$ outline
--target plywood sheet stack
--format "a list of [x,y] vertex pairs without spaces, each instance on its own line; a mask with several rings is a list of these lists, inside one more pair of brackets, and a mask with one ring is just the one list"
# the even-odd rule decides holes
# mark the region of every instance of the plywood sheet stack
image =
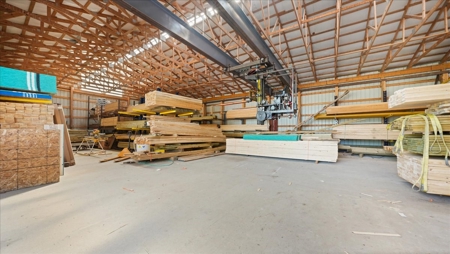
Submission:
[[337,139],[360,140],[397,140],[398,136],[400,132],[397,130],[387,130],[387,124],[360,124],[358,125],[344,125],[333,127],[333,138]]
[[233,154],[250,155],[257,156],[292,159],[332,162],[336,162],[338,157],[338,146],[339,140],[319,141],[280,141],[231,139],[226,139],[226,153]]
[[0,129],[0,192],[2,192],[45,184],[59,182],[60,171],[60,135],[59,130],[29,129]]
[[420,106],[427,107],[432,104],[450,99],[450,84],[438,84],[440,85],[421,86],[419,87],[407,88],[396,91],[389,99],[389,108],[394,108],[416,106]]
[[[443,157],[430,157],[428,163],[426,182],[426,192],[430,194],[434,194],[445,195],[450,196],[450,167],[447,166]],[[405,152],[397,155],[397,170],[399,176],[412,184],[419,184],[415,186],[419,186],[423,191],[425,189],[422,183],[423,181],[419,180],[422,172],[422,157],[423,156]]]
[[0,102],[0,129],[43,129],[43,125],[53,124],[54,105],[40,104],[14,103],[12,102]]
[[229,119],[256,119],[257,109],[258,108],[244,108],[240,109],[233,109],[226,112],[226,118]]
[[175,95],[163,92],[157,91],[146,93],[145,98],[145,105],[149,108],[153,108],[163,106],[171,107],[176,108],[190,109],[194,110],[201,111],[203,107],[202,100],[190,98],[185,96]]

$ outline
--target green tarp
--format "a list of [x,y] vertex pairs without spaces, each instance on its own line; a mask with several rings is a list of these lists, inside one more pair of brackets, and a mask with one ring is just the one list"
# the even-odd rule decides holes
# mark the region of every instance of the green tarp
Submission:
[[277,134],[273,135],[267,134],[244,134],[243,139],[246,140],[265,140],[284,141],[296,141],[300,140],[301,135],[297,135],[293,134],[294,135],[286,134]]

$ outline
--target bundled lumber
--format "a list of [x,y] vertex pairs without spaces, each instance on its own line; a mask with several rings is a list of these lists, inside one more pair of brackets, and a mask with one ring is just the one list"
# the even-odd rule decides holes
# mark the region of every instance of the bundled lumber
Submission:
[[[429,147],[429,156],[444,156],[448,153],[445,146],[450,147],[450,135],[436,136],[430,135],[428,139]],[[409,152],[419,154],[424,154],[424,148],[426,140],[424,136],[420,134],[413,134],[411,135],[406,135],[403,139],[403,149]]]
[[450,84],[440,84],[438,85],[433,85],[417,87],[409,88],[402,89],[395,92],[389,99],[389,108],[412,107],[410,106],[419,107],[427,107],[431,104],[450,99]]
[[125,130],[142,129],[146,129],[149,127],[147,126],[146,125],[146,120],[140,120],[136,121],[123,121],[117,122],[116,129],[119,130]]
[[126,101],[118,101],[114,102],[107,104],[103,106],[103,112],[118,111],[127,110],[128,104],[128,102]]
[[422,172],[422,156],[409,153],[402,153],[397,155],[397,171],[399,176],[412,184],[416,184],[421,190],[431,194],[445,195],[450,196],[450,168],[445,163],[445,159],[443,158],[430,157],[428,161],[428,166],[425,179],[420,179]]
[[326,109],[326,114],[328,115],[332,115],[364,113],[381,113],[398,111],[405,110],[422,110],[426,107],[420,106],[413,107],[415,106],[407,107],[399,107],[394,109],[390,108],[389,107],[387,102],[383,102],[379,103],[361,104],[355,105],[337,106],[333,106]]
[[438,103],[432,104],[426,111],[427,114],[442,115],[446,114],[450,114],[450,100],[446,100],[448,101],[443,101]]
[[387,124],[360,124],[358,125],[344,125],[333,127],[333,132],[332,136],[336,139],[363,140],[396,140],[401,131],[395,130],[387,130]]
[[0,129],[0,193],[13,190],[45,184],[59,182],[61,161],[60,154],[60,147],[61,143],[59,130],[30,129]]
[[309,160],[317,161],[336,162],[338,157],[338,145],[339,141],[334,140],[330,141],[278,141],[231,139],[226,139],[226,153],[233,154],[252,155],[257,156],[292,159]]
[[201,111],[203,107],[202,100],[176,95],[158,91],[154,91],[146,94],[145,97],[145,103],[146,107],[152,108],[162,106],[177,108],[189,109]]
[[255,118],[256,120],[257,108],[243,108],[241,109],[233,109],[226,112],[226,118],[229,119],[251,119]]
[[232,131],[267,131],[269,130],[269,126],[267,124],[263,125],[247,125],[243,124],[245,125],[221,125],[221,129],[223,132]]
[[[395,120],[389,125],[391,130],[401,130],[403,121],[406,120],[405,123],[405,130],[409,131],[418,132],[425,132],[425,123],[424,116],[414,115],[413,116],[403,117],[399,118]],[[442,131],[447,132],[445,131],[450,131],[450,115],[439,115],[441,116],[436,116],[437,120],[438,120],[442,127]],[[428,116],[427,118],[430,132],[434,129],[432,125],[431,120]]]
[[167,158],[175,158],[183,156],[200,155],[206,155],[213,154],[218,152],[223,151],[226,149],[225,145],[221,145],[214,147],[211,145],[210,147],[197,149],[193,148],[189,149],[186,148],[173,151],[158,153],[148,152],[150,153],[134,153],[133,157],[131,158],[137,161],[142,161]]
[[[185,118],[177,117],[167,116],[152,115],[147,117],[147,119],[151,121],[159,121],[176,122],[182,122],[189,123],[190,121],[190,119],[189,118]],[[150,123],[147,124],[150,126]]]
[[101,121],[100,126],[108,127],[109,126],[116,126],[118,122],[128,121],[132,121],[134,119],[131,117],[122,117],[113,116],[115,117],[102,118]]
[[53,123],[54,105],[38,104],[19,103],[9,102],[0,102],[0,129],[42,129],[44,125],[52,125]]
[[216,137],[194,136],[166,136],[146,135],[142,135],[144,136],[135,137],[134,142],[135,144],[139,144],[141,145],[146,144],[150,145],[173,144],[199,143],[220,142],[224,143],[226,139],[226,138],[222,136],[220,137]]
[[150,120],[148,123],[150,127],[150,132],[153,134],[168,135],[191,136],[201,136],[220,137],[224,137],[220,129],[218,128],[212,128],[209,126],[205,126],[194,123],[175,121]]
[[207,121],[211,121],[217,119],[217,116],[213,115],[208,115],[210,116],[200,116],[187,118],[191,121],[189,122],[196,122]]

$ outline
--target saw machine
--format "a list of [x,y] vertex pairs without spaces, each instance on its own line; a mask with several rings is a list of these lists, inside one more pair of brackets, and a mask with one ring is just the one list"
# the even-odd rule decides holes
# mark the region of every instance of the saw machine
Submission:
[[[231,72],[238,76],[242,76],[251,82],[255,88],[255,90],[250,92],[250,95],[246,102],[257,101],[257,115],[256,113],[257,124],[263,125],[266,120],[276,119],[284,114],[294,114],[296,117],[297,107],[297,86],[295,82],[295,78],[293,69],[276,70],[272,64],[265,57],[253,62],[226,68],[225,71]],[[267,80],[275,76],[291,75],[291,84],[288,86],[283,86],[283,89],[276,91],[269,86]]]

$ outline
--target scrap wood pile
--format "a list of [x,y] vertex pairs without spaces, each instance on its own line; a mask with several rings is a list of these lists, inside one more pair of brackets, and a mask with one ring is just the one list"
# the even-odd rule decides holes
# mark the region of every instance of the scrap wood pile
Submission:
[[[399,137],[394,147],[394,151],[397,155],[397,169],[399,176],[411,183],[421,191],[434,194],[446,195],[450,195],[450,165],[448,158],[450,155],[450,115],[436,114],[432,114],[448,107],[448,102],[450,95],[450,91],[448,85],[435,85],[435,86],[411,88],[401,90],[401,99],[397,99],[393,102],[402,104],[415,105],[428,105],[427,114],[421,114],[401,117],[392,122],[389,127],[394,130],[400,130]],[[410,135],[404,135],[406,130],[411,130],[414,134]],[[441,95],[439,94],[444,92],[448,93]]]
[[166,116],[150,116],[148,122],[150,129],[150,135],[135,137],[134,142],[135,145],[148,145],[148,151],[144,152],[133,152],[132,159],[139,161],[166,158],[195,155],[206,155],[216,153],[225,150],[225,137],[217,126],[205,126],[194,123],[190,123],[189,119]]

